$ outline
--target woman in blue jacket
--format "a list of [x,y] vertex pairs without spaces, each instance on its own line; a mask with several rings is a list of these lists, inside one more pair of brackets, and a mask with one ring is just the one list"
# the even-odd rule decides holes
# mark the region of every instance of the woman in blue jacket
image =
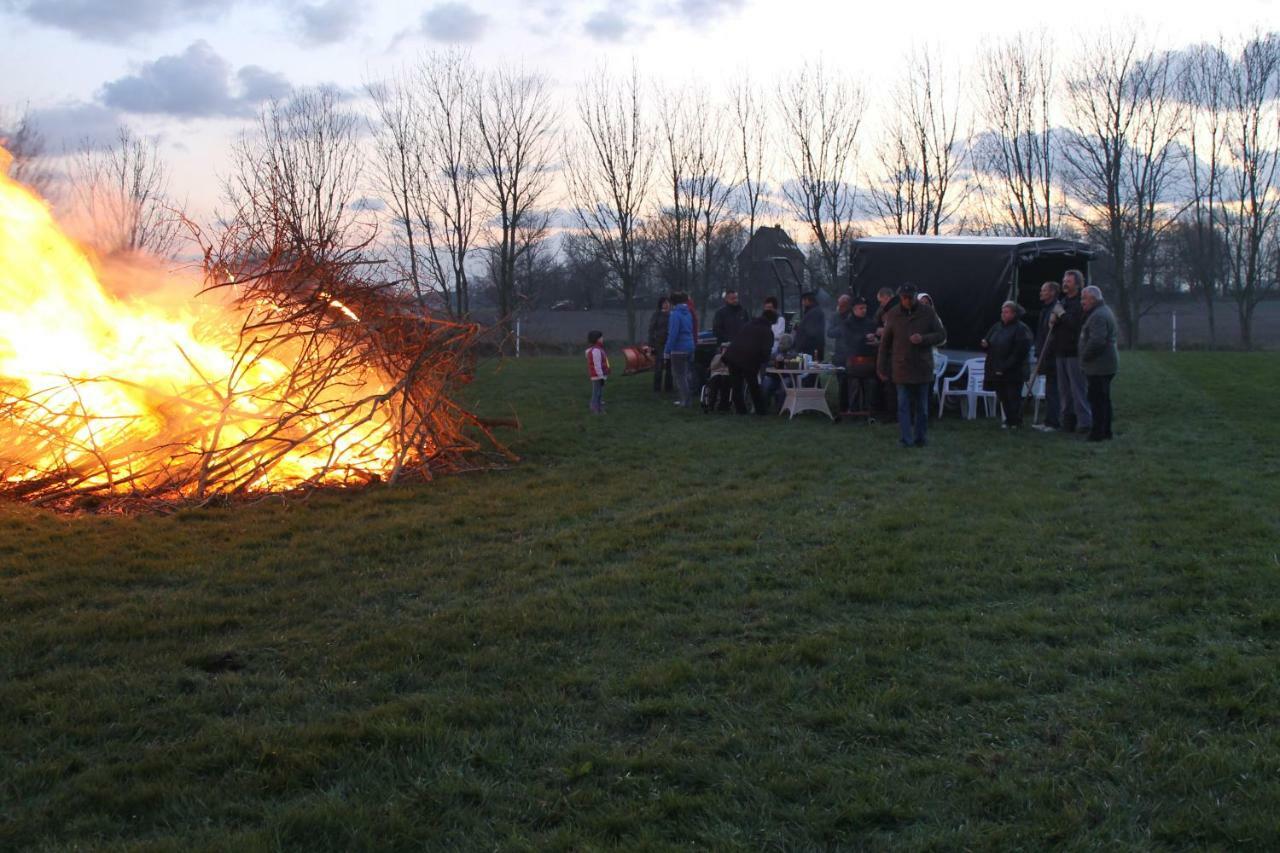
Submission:
[[682,292],[671,293],[672,308],[668,320],[668,332],[663,356],[670,361],[672,373],[679,396],[676,405],[687,408],[693,404],[690,370],[695,347],[693,317],[688,307],[688,295]]

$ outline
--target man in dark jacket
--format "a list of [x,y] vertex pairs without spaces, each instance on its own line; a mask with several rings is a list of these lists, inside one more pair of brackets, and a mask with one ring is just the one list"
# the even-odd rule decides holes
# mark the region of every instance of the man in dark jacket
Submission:
[[801,304],[802,316],[793,329],[794,343],[793,348],[796,353],[809,354],[819,362],[823,360],[825,349],[826,321],[824,312],[817,304],[815,293],[808,292],[801,295]]
[[[898,302],[895,292],[887,287],[881,287],[876,294],[877,305],[874,315],[877,354],[879,342],[882,338],[887,313],[895,308]],[[873,409],[882,417],[887,418],[894,413],[896,406],[896,391],[891,381],[887,381],[877,378],[875,384]]]
[[900,443],[903,447],[926,445],[928,394],[934,376],[932,348],[946,340],[946,331],[933,308],[918,302],[916,286],[908,283],[899,288],[899,305],[885,314],[885,324],[878,354],[878,374],[883,381],[891,380],[896,385]]
[[1024,310],[1016,302],[1008,301],[1001,306],[1001,319],[986,334],[980,344],[986,355],[984,374],[984,390],[995,391],[1004,415],[1002,428],[1017,429],[1022,425],[1022,389],[1025,384],[1030,350],[1033,340],[1033,333],[1020,319]]
[[664,353],[667,336],[671,306],[668,298],[665,294],[659,297],[657,306],[650,319],[647,338],[647,342],[652,352],[655,363],[653,387],[654,392],[671,391],[673,381],[670,362],[665,358]]
[[1056,365],[1052,339],[1050,335],[1051,321],[1053,313],[1059,302],[1060,288],[1057,282],[1047,280],[1041,287],[1039,295],[1041,306],[1038,322],[1035,343],[1035,350],[1039,365],[1039,375],[1045,378],[1045,413],[1042,425],[1034,428],[1051,431],[1059,429],[1061,424]]
[[1085,314],[1078,343],[1080,364],[1087,381],[1089,402],[1093,416],[1092,427],[1086,440],[1095,442],[1112,439],[1112,408],[1110,391],[1111,383],[1118,369],[1118,324],[1110,307],[1105,304],[1101,290],[1095,286],[1085,287],[1082,296],[1082,304]]
[[723,363],[729,366],[730,386],[733,390],[733,404],[738,414],[747,414],[744,389],[749,392],[756,415],[768,414],[768,406],[761,391],[760,372],[769,360],[773,345],[773,325],[778,317],[772,310],[766,310],[758,317],[751,320],[740,328],[723,354]]
[[738,293],[734,290],[727,290],[724,295],[724,303],[716,312],[713,318],[713,331],[717,343],[722,345],[733,340],[738,331],[749,321],[749,315],[739,303]]
[[1062,311],[1052,321],[1055,360],[1061,409],[1061,428],[1068,432],[1076,430],[1087,431],[1092,427],[1091,413],[1086,397],[1086,381],[1080,367],[1078,355],[1078,340],[1084,313],[1079,292],[1084,285],[1083,274],[1077,270],[1068,270],[1063,277]]
[[[838,368],[845,366],[850,356],[854,343],[851,322],[853,318],[852,307],[853,301],[851,295],[843,294],[837,298],[836,312],[828,322],[825,335],[832,339],[832,352],[831,363]],[[839,412],[843,413],[849,411],[849,378],[847,372],[837,373],[838,388]]]

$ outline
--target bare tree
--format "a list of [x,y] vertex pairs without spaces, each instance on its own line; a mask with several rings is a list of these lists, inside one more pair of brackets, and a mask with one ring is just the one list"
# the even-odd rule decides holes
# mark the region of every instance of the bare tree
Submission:
[[500,321],[508,331],[517,302],[517,262],[530,247],[540,243],[547,230],[548,213],[538,207],[548,188],[554,143],[555,116],[546,76],[505,67],[487,75],[475,91],[472,108],[479,146],[480,181],[479,191],[496,216],[495,232],[486,249],[494,257],[491,265],[498,298]]
[[321,265],[368,237],[357,233],[352,204],[361,179],[358,118],[342,107],[339,94],[330,89],[299,90],[285,100],[273,100],[261,109],[254,130],[242,136],[233,147],[233,167],[223,191],[231,210],[222,217],[225,223],[256,239],[250,250],[263,257],[274,256],[285,262]]
[[856,177],[859,135],[866,106],[864,92],[850,80],[836,76],[819,63],[807,65],[780,83],[777,94],[785,156],[792,175],[783,185],[783,193],[797,218],[807,224],[833,281],[837,281],[840,259],[847,256],[856,210]]
[[4,148],[12,158],[7,171],[14,180],[27,186],[45,198],[49,197],[56,181],[56,175],[47,163],[44,139],[35,124],[30,109],[26,108],[14,117],[0,111],[0,148]]
[[746,206],[748,238],[755,233],[758,217],[763,208],[767,152],[769,147],[769,113],[763,95],[745,75],[731,89],[731,98],[733,106],[734,154],[737,163],[739,192]]
[[1052,236],[1055,224],[1053,186],[1055,175],[1051,105],[1053,90],[1052,53],[1042,32],[1037,39],[1023,34],[989,48],[981,56],[977,96],[979,116],[986,126],[976,143],[974,167],[987,178],[980,183],[985,229],[995,233],[1022,236]]
[[693,153],[690,141],[693,131],[690,125],[698,123],[699,117],[687,105],[688,92],[683,88],[672,90],[659,88],[657,92],[658,110],[658,143],[666,200],[660,205],[659,214],[647,226],[647,236],[655,242],[655,251],[660,260],[671,290],[691,291],[696,278],[698,231],[701,198],[691,178]]
[[704,316],[711,301],[711,270],[708,259],[714,234],[725,217],[733,184],[724,176],[729,168],[730,155],[727,117],[722,107],[711,102],[704,90],[687,87],[676,91],[660,92],[660,143],[671,202],[663,207],[653,235],[663,243],[670,268],[674,274],[671,284],[675,289],[691,289]]
[[893,118],[877,155],[883,172],[880,181],[871,190],[872,206],[887,228],[897,233],[937,235],[962,205],[964,193],[957,193],[954,182],[965,158],[964,147],[959,142],[959,98],[948,98],[945,77],[938,60],[925,51],[911,53],[906,62],[907,74],[893,94]]
[[1221,216],[1218,208],[1221,198],[1224,163],[1228,85],[1232,64],[1220,40],[1217,45],[1200,45],[1192,50],[1179,79],[1181,96],[1190,109],[1187,119],[1188,173],[1192,200],[1186,215],[1186,226],[1179,235],[1189,282],[1205,299],[1210,349],[1216,346],[1215,302],[1223,266]]
[[1179,150],[1175,143],[1184,128],[1185,110],[1179,99],[1169,56],[1140,47],[1137,32],[1105,33],[1084,47],[1067,73],[1067,105],[1070,130],[1062,150],[1070,215],[1082,226],[1091,240],[1103,247],[1110,257],[1113,273],[1108,301],[1114,305],[1129,347],[1138,344],[1140,319],[1144,309],[1142,293],[1151,269],[1150,262],[1161,233],[1175,221],[1179,212],[1171,207],[1173,178],[1179,166]]
[[415,83],[424,97],[424,125],[427,133],[428,175],[423,184],[426,200],[425,236],[428,244],[427,260],[442,288],[448,290],[451,281],[455,313],[462,317],[470,312],[470,296],[468,284],[468,256],[478,235],[482,216],[479,207],[480,172],[476,113],[471,107],[472,94],[479,87],[479,80],[468,55],[463,51],[452,50],[427,55],[417,66]]
[[142,252],[162,257],[171,254],[177,244],[181,219],[168,195],[168,170],[160,155],[158,139],[141,137],[122,125],[113,143],[101,148],[86,139],[73,156],[71,167],[71,204],[83,220],[87,238],[103,253]]
[[1246,348],[1252,348],[1252,325],[1254,310],[1263,297],[1278,290],[1277,273],[1280,261],[1274,254],[1280,241],[1280,133],[1280,34],[1272,33],[1252,37],[1243,47],[1227,86],[1228,117],[1225,140],[1233,165],[1222,202],[1228,257],[1230,291],[1236,302],[1242,342]]
[[429,291],[438,294],[445,308],[460,318],[470,311],[470,260],[485,218],[477,99],[488,99],[466,51],[450,50],[427,54],[388,80],[365,84],[375,107],[375,184],[384,201],[389,205],[399,246],[402,271],[420,301]]
[[616,80],[601,69],[585,81],[578,92],[577,109],[581,124],[579,141],[570,148],[568,183],[578,224],[617,280],[626,305],[629,340],[635,341],[636,317],[635,295],[639,279],[638,237],[654,168],[655,148],[653,133],[644,118],[641,85],[634,66],[629,76]]
[[[372,182],[391,212],[394,236],[398,250],[391,255],[401,265],[401,273],[420,305],[430,287],[425,272],[426,265],[420,257],[422,238],[419,224],[431,222],[425,208],[424,184],[430,167],[422,105],[416,96],[416,90],[403,73],[389,80],[366,83],[366,90],[374,106],[376,119],[369,121],[374,151]],[[447,291],[443,295],[446,306],[452,304]]]

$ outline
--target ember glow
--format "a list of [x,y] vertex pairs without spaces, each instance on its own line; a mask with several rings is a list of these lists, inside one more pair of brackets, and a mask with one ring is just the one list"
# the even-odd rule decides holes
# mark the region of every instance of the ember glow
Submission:
[[[407,352],[388,348],[386,330],[378,334],[380,358],[353,358],[374,336],[360,328],[360,309],[318,289],[309,335],[260,319],[287,310],[255,295],[252,308],[230,299],[185,300],[176,309],[154,298],[118,298],[105,290],[88,255],[59,229],[46,204],[7,177],[7,155],[0,148],[0,492],[58,504],[74,499],[132,496],[178,500],[291,489],[301,486],[385,479],[436,456],[443,431],[452,445],[461,445],[461,427],[470,416],[438,397],[446,380],[439,372],[409,378],[394,372],[396,365],[423,365],[422,348],[432,336],[418,319],[416,336],[400,328],[391,338],[418,337]],[[166,289],[186,288],[194,298],[199,283],[175,280]]]

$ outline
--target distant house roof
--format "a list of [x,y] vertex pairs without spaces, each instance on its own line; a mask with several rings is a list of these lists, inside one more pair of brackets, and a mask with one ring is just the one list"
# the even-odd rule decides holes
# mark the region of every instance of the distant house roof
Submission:
[[804,254],[783,228],[776,226],[762,226],[757,229],[738,256],[739,261],[749,261],[754,260],[763,261],[776,256],[787,256],[797,259],[803,264]]

